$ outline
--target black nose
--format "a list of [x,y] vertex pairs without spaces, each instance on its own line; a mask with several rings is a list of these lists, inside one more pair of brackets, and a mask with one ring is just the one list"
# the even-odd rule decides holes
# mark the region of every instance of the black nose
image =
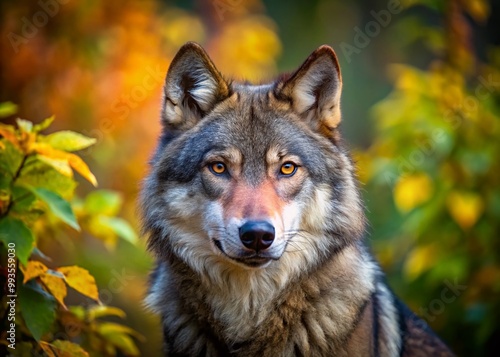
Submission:
[[275,236],[275,230],[273,226],[269,223],[265,221],[249,221],[240,227],[239,231],[240,239],[244,246],[248,248],[253,250],[258,251],[264,250],[271,246],[274,240]]

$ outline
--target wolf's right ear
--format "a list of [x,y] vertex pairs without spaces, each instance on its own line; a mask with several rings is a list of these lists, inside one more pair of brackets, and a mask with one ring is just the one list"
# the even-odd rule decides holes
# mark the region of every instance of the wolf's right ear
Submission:
[[218,103],[226,98],[230,95],[230,89],[229,84],[225,81],[201,46],[193,42],[188,42],[180,49],[172,61],[167,74],[164,89],[164,97],[162,111],[162,124],[168,127],[172,127],[176,129],[186,130],[192,127]]

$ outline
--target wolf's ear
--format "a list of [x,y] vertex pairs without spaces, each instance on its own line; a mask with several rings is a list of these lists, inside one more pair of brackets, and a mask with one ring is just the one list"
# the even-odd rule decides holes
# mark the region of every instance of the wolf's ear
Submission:
[[342,83],[339,64],[335,53],[331,47],[324,45],[313,52],[295,73],[287,80],[278,87],[278,95],[282,96],[291,101],[292,106],[295,111],[314,128],[323,132],[328,135],[331,134],[341,121],[340,102]]
[[176,129],[185,130],[193,126],[215,106],[219,102],[228,97],[230,93],[230,89],[229,84],[225,81],[201,46],[193,42],[188,42],[180,49],[172,61],[167,74],[164,89],[164,97],[162,111],[162,121],[165,126],[172,127]]

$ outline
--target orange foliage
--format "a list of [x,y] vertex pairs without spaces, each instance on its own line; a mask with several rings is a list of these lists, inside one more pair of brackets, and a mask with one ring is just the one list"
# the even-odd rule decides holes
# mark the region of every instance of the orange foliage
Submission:
[[10,59],[2,62],[2,73],[5,79],[6,99],[20,104],[21,116],[37,119],[53,113],[58,119],[55,129],[70,127],[97,140],[97,144],[87,151],[92,169],[100,179],[100,186],[118,189],[125,193],[125,210],[131,219],[135,214],[135,199],[140,181],[147,169],[146,164],[160,130],[159,115],[163,81],[171,59],[181,45],[190,40],[201,42],[224,72],[258,81],[276,71],[276,59],[282,49],[276,27],[269,18],[261,14],[263,7],[260,1],[199,3],[204,15],[195,14],[150,0],[138,2],[112,0],[104,2],[71,2],[59,6],[58,12],[25,43],[14,45],[7,38],[8,33],[23,34],[21,18],[31,19],[41,6],[35,3],[27,7],[13,6],[6,9],[6,21],[2,28],[2,57]]

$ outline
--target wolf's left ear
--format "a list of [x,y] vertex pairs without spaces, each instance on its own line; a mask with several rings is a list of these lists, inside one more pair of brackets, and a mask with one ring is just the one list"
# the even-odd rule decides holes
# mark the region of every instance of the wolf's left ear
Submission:
[[189,42],[182,46],[172,61],[167,74],[164,89],[164,98],[162,110],[162,123],[166,126],[181,130],[185,130],[191,128],[219,102],[228,97],[230,93],[230,88],[228,83],[224,79],[201,46],[193,42]]
[[340,69],[336,55],[331,47],[324,45],[313,52],[295,73],[277,88],[278,94],[290,100],[294,110],[315,129],[320,130],[326,134],[331,134],[341,121],[340,102],[342,83]]

